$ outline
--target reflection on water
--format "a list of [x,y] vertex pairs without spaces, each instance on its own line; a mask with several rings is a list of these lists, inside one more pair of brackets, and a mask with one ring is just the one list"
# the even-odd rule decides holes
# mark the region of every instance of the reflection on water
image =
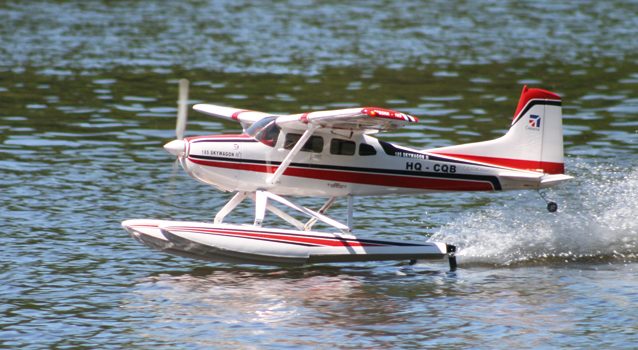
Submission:
[[[637,282],[631,277],[622,281],[614,280],[617,272],[601,269],[579,273],[575,270],[537,268],[460,271],[452,274],[424,270],[420,267],[386,266],[362,269],[323,267],[287,270],[255,270],[232,268],[210,268],[158,274],[138,280],[123,308],[132,314],[144,313],[143,326],[138,335],[151,341],[190,347],[220,346],[225,347],[242,346],[315,347],[392,348],[397,344],[426,344],[434,348],[451,342],[459,346],[481,343],[488,347],[502,346],[503,342],[514,348],[528,347],[531,340],[537,346],[587,346],[592,339],[580,336],[584,329],[601,328],[611,332],[603,343],[613,346],[627,346],[636,340],[635,336],[614,335],[627,322],[637,322],[636,317],[625,313],[624,308],[637,302],[635,294],[616,295],[616,291]],[[585,301],[601,280],[605,282],[605,287],[597,292],[596,307]],[[600,312],[619,319],[600,318]],[[347,344],[335,342],[346,337]]]
[[[272,331],[284,325],[293,333],[304,331],[314,334],[314,344],[321,344],[322,332],[315,329],[328,318],[333,319],[335,313],[349,313],[352,304],[358,304],[362,296],[357,293],[362,284],[357,278],[340,274],[336,271],[273,271],[222,269],[208,269],[190,274],[164,274],[148,278],[137,285],[137,294],[134,302],[126,307],[150,309],[155,316],[151,330],[156,329],[149,336],[161,338],[165,328],[181,323],[178,327],[190,329],[179,339],[164,339],[179,342],[198,342],[196,335],[206,335],[198,345],[234,345],[249,342],[252,338],[256,344],[283,342],[286,337],[278,338]],[[211,324],[220,324],[228,326],[211,328]],[[218,339],[228,339],[227,343],[220,343]]]
[[[289,346],[317,347],[334,337],[343,336],[347,331],[360,335],[353,339],[350,346],[374,347],[391,344],[382,338],[405,331],[397,328],[409,322],[410,314],[418,311],[405,301],[429,294],[441,294],[443,286],[455,280],[440,273],[411,273],[407,275],[395,267],[356,270],[327,267],[315,267],[305,269],[281,270],[202,269],[184,273],[176,272],[149,277],[137,283],[133,301],[124,308],[142,309],[156,317],[146,321],[154,323],[149,337],[161,337],[165,330],[179,324],[180,328],[190,329],[181,338],[165,340],[203,345],[234,345],[248,342],[252,339],[262,344],[285,344]],[[380,279],[394,280],[399,284],[390,286],[374,285]],[[302,338],[288,338],[286,334],[304,334]],[[211,328],[211,324],[222,324],[228,326]],[[219,338],[226,339],[227,343],[219,342]],[[404,286],[400,280],[406,279]]]

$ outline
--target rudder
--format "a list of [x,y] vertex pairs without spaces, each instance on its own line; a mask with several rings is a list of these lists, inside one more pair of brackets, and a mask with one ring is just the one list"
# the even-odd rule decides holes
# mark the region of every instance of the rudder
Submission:
[[512,168],[541,172],[551,174],[563,174],[564,168],[561,98],[557,95],[547,90],[524,87],[510,128],[504,136],[494,140],[432,149],[427,152]]

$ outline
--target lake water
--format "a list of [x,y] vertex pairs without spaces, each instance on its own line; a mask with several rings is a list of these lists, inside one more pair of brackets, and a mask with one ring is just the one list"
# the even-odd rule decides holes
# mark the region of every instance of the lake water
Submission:
[[[193,1],[156,2],[128,1],[25,1],[0,4],[0,224],[0,348],[106,349],[111,348],[169,349],[348,348],[354,349],[421,348],[638,348],[638,169],[638,6],[632,1],[581,2],[449,1],[360,1],[347,4],[336,1]],[[311,266],[291,269],[213,264],[166,255],[141,246],[123,231],[119,222],[131,218],[208,220],[230,196],[198,183],[173,168],[173,159],[160,147],[173,137],[178,78],[191,79],[191,100],[282,113],[374,104],[419,115],[421,123],[379,137],[421,149],[495,138],[507,129],[523,84],[549,89],[563,96],[566,167],[575,180],[545,193],[561,206],[557,214],[547,214],[543,200],[535,192],[457,193],[402,197],[356,198],[355,230],[386,238],[433,238],[458,245],[460,270],[448,273],[445,262],[424,264],[382,263]],[[239,132],[238,125],[191,113],[187,134]],[[333,211],[335,217],[346,215],[342,204]],[[321,201],[309,198],[300,202],[316,207]]]

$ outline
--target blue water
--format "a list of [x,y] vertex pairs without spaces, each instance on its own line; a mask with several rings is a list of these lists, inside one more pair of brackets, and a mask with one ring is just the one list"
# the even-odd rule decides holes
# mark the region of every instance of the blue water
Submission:
[[[637,6],[629,1],[551,3],[411,1],[350,3],[299,1],[269,3],[188,1],[157,3],[128,0],[116,2],[41,1],[0,4],[0,106],[0,222],[4,228],[0,240],[0,348],[156,349],[367,348],[638,348],[638,226],[634,217],[638,211],[638,121]],[[419,124],[379,136],[384,139],[420,149],[495,138],[506,130],[523,84],[554,90],[563,97],[566,167],[575,180],[545,193],[561,207],[556,214],[546,213],[544,201],[534,192],[432,194],[420,196],[356,198],[355,230],[385,238],[437,239],[458,245],[460,268],[451,274],[444,261],[409,266],[405,263],[370,263],[283,268],[213,264],[163,254],[138,244],[121,229],[120,221],[132,218],[209,220],[231,195],[214,191],[173,169],[173,159],[160,147],[174,136],[178,78],[191,80],[191,100],[282,113],[375,104],[420,116]],[[191,113],[187,134],[238,132],[238,125]],[[337,218],[346,216],[343,202],[331,212]],[[303,205],[320,206],[319,199],[301,198]],[[251,214],[245,207],[233,219]]]

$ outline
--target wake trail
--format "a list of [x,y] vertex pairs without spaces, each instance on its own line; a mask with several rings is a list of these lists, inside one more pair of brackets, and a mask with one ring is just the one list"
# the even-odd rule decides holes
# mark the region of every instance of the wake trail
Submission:
[[[576,177],[570,183],[547,192],[548,198],[558,199],[560,210],[553,215],[540,208],[538,200],[526,201],[512,198],[508,203],[469,213],[444,226],[432,236],[432,240],[455,244],[458,249],[457,255],[461,264],[488,264],[503,265],[577,261],[618,262],[625,263],[638,261],[638,170],[615,168],[609,165],[593,165],[580,162],[572,166],[572,172]],[[533,198],[527,193],[518,195],[525,198]]]

